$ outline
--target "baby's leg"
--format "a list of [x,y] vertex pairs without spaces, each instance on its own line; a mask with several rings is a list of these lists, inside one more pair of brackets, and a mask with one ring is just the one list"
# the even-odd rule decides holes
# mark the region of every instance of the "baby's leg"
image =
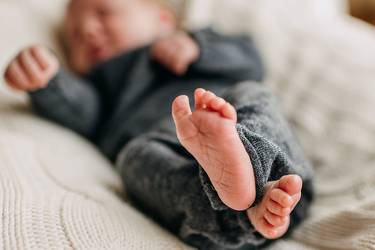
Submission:
[[[242,210],[251,206],[255,199],[255,183],[252,165],[248,154],[236,130],[237,115],[234,107],[221,98],[208,91],[197,89],[195,93],[195,110],[191,112],[188,98],[184,96],[177,97],[173,105],[173,115],[176,125],[178,138],[183,146],[194,156],[204,169],[222,201],[233,209]],[[266,238],[277,238],[281,236],[287,231],[289,224],[289,215],[301,197],[301,180],[297,175],[284,176],[280,181],[270,183],[261,203],[254,208],[250,209],[249,218],[257,230]],[[270,198],[279,203],[282,216],[269,212],[266,208],[271,207]]]
[[[249,216],[254,226],[264,237],[272,239],[280,237],[287,231],[289,224],[289,215],[300,199],[302,186],[301,179],[298,175],[289,175],[280,179],[283,175],[299,173],[305,177],[310,177],[310,170],[308,164],[304,161],[303,156],[280,112],[274,109],[270,94],[259,83],[243,83],[228,91],[227,96],[236,104],[240,118],[236,130],[237,117],[235,109],[223,99],[216,96],[210,92],[198,88],[195,94],[195,111],[191,111],[187,97],[183,96],[178,97],[173,104],[173,115],[176,125],[178,138],[183,146],[194,156],[204,169],[222,202],[233,209],[241,210],[245,206],[252,205],[256,194],[258,206],[249,210]],[[284,208],[280,215],[269,212],[267,208],[272,209],[269,199],[277,199]],[[278,180],[271,185],[271,182],[266,185],[269,180]],[[255,168],[255,179],[252,163]],[[262,194],[265,194],[261,203]]]
[[[144,209],[148,215],[152,216],[185,241],[201,249],[236,249],[242,247],[260,247],[266,240],[258,234],[250,222],[251,212],[233,210],[224,205],[212,185],[205,171],[199,166],[194,158],[181,146],[176,137],[173,121],[163,123],[162,129],[135,139],[124,148],[117,161],[117,165],[126,187],[127,192],[138,208]],[[225,99],[235,106],[237,113],[237,122],[236,129],[247,153],[251,156],[256,192],[254,207],[258,204],[262,204],[261,200],[266,192],[266,182],[279,180],[283,176],[289,174],[298,174],[303,180],[303,186],[301,199],[291,214],[289,229],[300,222],[305,217],[312,199],[311,170],[289,129],[279,112],[275,111],[271,96],[262,84],[256,83],[247,83],[234,86],[226,92]]]

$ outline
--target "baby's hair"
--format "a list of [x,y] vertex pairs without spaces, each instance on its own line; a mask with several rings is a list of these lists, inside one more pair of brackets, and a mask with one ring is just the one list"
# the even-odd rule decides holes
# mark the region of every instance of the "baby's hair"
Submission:
[[[177,28],[181,30],[185,29],[185,16],[187,0],[148,0],[161,4],[166,7],[171,11],[175,18],[177,23]],[[67,59],[68,50],[67,46],[64,26],[63,22],[58,26],[57,31],[57,39],[63,52],[64,58],[61,58],[63,63],[63,64],[67,64],[68,58]],[[65,7],[67,8],[70,6],[68,5]]]

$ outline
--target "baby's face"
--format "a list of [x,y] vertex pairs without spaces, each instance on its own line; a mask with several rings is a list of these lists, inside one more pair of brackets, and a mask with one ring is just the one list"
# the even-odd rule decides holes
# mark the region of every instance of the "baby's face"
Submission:
[[96,65],[117,55],[133,49],[147,45],[156,39],[173,31],[176,25],[174,17],[172,12],[164,6],[150,0],[71,0],[66,17],[65,27],[65,31],[69,63],[73,70],[80,74],[85,74]]

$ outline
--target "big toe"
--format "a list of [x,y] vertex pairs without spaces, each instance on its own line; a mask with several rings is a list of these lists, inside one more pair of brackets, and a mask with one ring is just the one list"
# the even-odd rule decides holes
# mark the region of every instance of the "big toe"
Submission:
[[192,122],[190,118],[192,113],[190,107],[189,102],[189,98],[186,96],[181,96],[177,97],[174,101],[172,105],[172,113],[173,119],[175,123],[177,136],[183,146],[187,142],[185,141],[186,139],[195,137],[197,133],[197,130],[195,126]]
[[302,180],[300,176],[296,175],[288,175],[282,177],[279,182],[278,187],[286,192],[290,195],[299,194],[297,193],[301,192],[302,186]]
[[191,111],[189,103],[189,99],[187,96],[183,95],[180,95],[182,96],[178,96],[173,102],[172,107],[172,114],[174,119],[176,123],[187,116],[191,115]]

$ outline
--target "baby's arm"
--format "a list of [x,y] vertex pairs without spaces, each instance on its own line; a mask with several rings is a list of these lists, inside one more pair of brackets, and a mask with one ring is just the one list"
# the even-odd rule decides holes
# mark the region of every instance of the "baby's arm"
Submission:
[[21,51],[9,64],[5,72],[4,76],[9,86],[15,89],[22,91],[33,91],[47,86],[49,82],[57,72],[59,68],[59,63],[56,57],[45,48],[41,46],[32,46]]
[[191,35],[183,31],[179,31],[161,39],[155,42],[152,46],[151,52],[153,57],[159,62],[178,75],[183,75],[190,67],[192,72],[201,73],[214,77],[226,78],[230,81],[237,82],[248,80],[262,81],[263,75],[263,66],[258,52],[253,43],[248,37],[242,36],[234,36],[222,35],[214,32],[210,29],[204,29],[192,33]]
[[100,112],[100,102],[98,94],[96,90],[91,84],[79,79],[59,68],[59,63],[56,57],[47,49],[41,46],[34,46],[23,50],[11,61],[5,72],[5,78],[9,86],[15,89],[28,92],[32,103],[36,111],[40,115],[69,128],[86,137],[91,138],[98,124]]
[[177,75],[181,75],[185,74],[188,69],[188,67],[198,59],[200,51],[199,47],[195,40],[188,34],[182,31],[178,31],[168,36],[158,40],[152,45],[151,49],[151,53],[154,59],[155,59]]

